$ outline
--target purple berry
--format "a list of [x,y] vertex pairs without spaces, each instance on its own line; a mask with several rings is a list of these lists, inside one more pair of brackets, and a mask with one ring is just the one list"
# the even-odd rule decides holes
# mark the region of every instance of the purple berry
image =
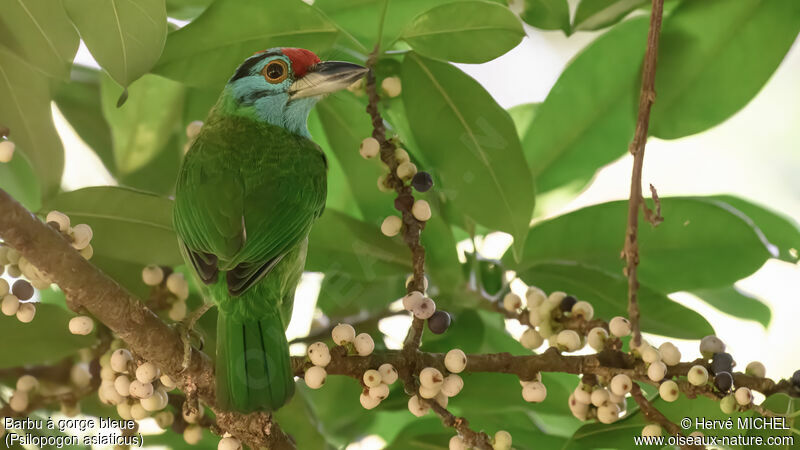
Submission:
[[441,334],[445,332],[449,327],[451,322],[451,318],[449,314],[445,311],[441,310],[437,310],[428,320],[428,329],[435,334]]
[[797,388],[800,389],[800,370],[798,370],[793,373],[791,380],[792,384]]
[[12,293],[20,300],[26,300],[31,299],[34,293],[34,289],[32,285],[28,281],[24,280],[16,280],[12,286]]
[[714,374],[724,372],[731,372],[734,364],[732,356],[728,353],[724,352],[715,353],[712,358],[711,369],[711,373]]
[[571,311],[573,306],[577,303],[577,299],[573,296],[571,295],[567,295],[567,296],[563,298],[559,306],[562,312],[567,312]]
[[419,192],[425,192],[431,189],[433,185],[433,181],[431,176],[428,172],[420,171],[415,174],[412,179],[411,184],[413,188]]
[[728,372],[720,372],[715,374],[714,383],[715,385],[720,392],[725,393],[729,392],[733,385],[733,379],[732,375]]

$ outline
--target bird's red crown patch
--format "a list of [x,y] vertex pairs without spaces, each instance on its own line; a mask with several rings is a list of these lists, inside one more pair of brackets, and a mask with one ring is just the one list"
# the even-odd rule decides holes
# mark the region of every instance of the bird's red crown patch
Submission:
[[310,67],[320,62],[320,58],[315,54],[309,50],[298,48],[282,48],[281,50],[285,56],[289,58],[291,62],[295,77],[299,78],[305,75]]

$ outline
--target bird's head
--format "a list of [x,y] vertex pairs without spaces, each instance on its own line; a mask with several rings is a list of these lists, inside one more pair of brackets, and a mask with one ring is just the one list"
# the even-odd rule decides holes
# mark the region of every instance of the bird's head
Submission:
[[299,134],[308,135],[306,123],[309,112],[316,102],[328,94],[345,88],[363,76],[369,69],[353,63],[336,61],[322,61],[311,51],[298,48],[272,48],[255,54],[244,61],[237,69],[226,85],[223,95],[225,109],[232,114],[245,116],[280,126]]

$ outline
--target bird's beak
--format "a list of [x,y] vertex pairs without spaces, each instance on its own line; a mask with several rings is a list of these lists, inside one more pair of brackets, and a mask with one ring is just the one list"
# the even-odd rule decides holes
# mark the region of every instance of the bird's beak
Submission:
[[334,61],[326,61],[314,65],[310,69],[303,77],[297,80],[290,86],[289,91],[290,99],[296,99],[319,96],[327,94],[343,89],[347,87],[362,77],[367,73],[368,69],[362,66],[348,62]]

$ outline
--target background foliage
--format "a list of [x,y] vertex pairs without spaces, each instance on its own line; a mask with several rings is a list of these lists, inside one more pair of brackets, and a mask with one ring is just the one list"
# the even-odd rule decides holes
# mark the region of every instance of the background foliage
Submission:
[[[527,352],[507,334],[500,316],[476,310],[468,291],[500,292],[506,288],[504,269],[514,270],[523,281],[550,290],[565,290],[593,303],[600,316],[624,314],[627,288],[618,258],[627,205],[622,201],[599,204],[545,220],[537,220],[536,197],[561,189],[576,194],[604,166],[624,154],[633,132],[640,67],[645,48],[647,2],[637,0],[581,0],[571,18],[566,0],[524,0],[511,8],[502,2],[479,0],[317,0],[312,6],[300,1],[213,0],[82,1],[74,0],[0,0],[0,122],[11,130],[20,151],[10,164],[0,164],[0,186],[40,215],[55,208],[94,228],[94,263],[136,293],[147,292],[138,275],[143,264],[181,265],[171,222],[171,193],[186,139],[184,129],[189,122],[203,119],[238,62],[254,52],[272,46],[302,46],[327,57],[363,63],[376,42],[382,45],[377,78],[399,77],[404,88],[400,97],[384,99],[381,107],[390,127],[418,166],[432,172],[437,188],[424,195],[437,208],[423,235],[432,285],[439,305],[453,314],[452,329],[443,336],[425,335],[423,350],[439,351],[457,346],[468,352]],[[689,290],[723,312],[768,324],[771,312],[761,301],[741,295],[731,286],[773,258],[796,263],[800,234],[797,224],[769,208],[730,196],[663,198],[664,224],[640,230],[643,331],[680,338],[699,338],[714,331],[701,315],[667,298],[668,293]],[[800,31],[800,4],[795,0],[675,0],[668,2],[663,28],[651,135],[674,140],[709,129],[732,116],[755,96],[777,67]],[[391,196],[375,189],[382,167],[357,155],[358,143],[371,132],[364,93],[344,92],[321,102],[309,120],[310,131],[331,160],[328,209],[311,234],[308,269],[326,274],[318,306],[330,319],[381,311],[399,291],[411,266],[403,244],[380,235],[379,222],[392,211]],[[466,411],[474,428],[506,429],[514,436],[516,448],[627,447],[630,434],[644,423],[636,412],[614,426],[583,425],[571,417],[566,401],[575,377],[551,373],[547,401],[532,408],[523,401],[511,376],[476,374],[467,376],[464,393],[452,405],[455,415]],[[357,406],[357,384],[333,377],[322,391],[301,390],[277,418],[302,448],[338,447],[367,434],[378,434],[393,448],[445,448],[451,433],[432,418],[412,421],[404,401],[387,401],[370,413]],[[504,110],[480,84],[449,62],[482,63],[509,52],[525,35],[524,25],[568,34],[605,29],[568,64],[544,102]],[[57,294],[31,325],[12,327],[13,319],[0,318],[4,337],[43,333],[59,345],[42,345],[31,338],[24,360],[8,338],[0,346],[0,367],[53,360],[86,345],[83,339],[53,335],[70,317]],[[65,155],[50,117],[52,101],[120,185],[63,192],[60,187]],[[473,255],[459,263],[456,241],[499,230],[514,236],[513,248],[500,261],[488,262]],[[683,400],[657,407],[710,418],[720,413],[715,403]],[[71,64],[82,39],[103,71]],[[180,438],[167,433],[146,443],[181,446]],[[166,17],[189,22],[180,27]],[[204,330],[213,341],[213,325]]]

